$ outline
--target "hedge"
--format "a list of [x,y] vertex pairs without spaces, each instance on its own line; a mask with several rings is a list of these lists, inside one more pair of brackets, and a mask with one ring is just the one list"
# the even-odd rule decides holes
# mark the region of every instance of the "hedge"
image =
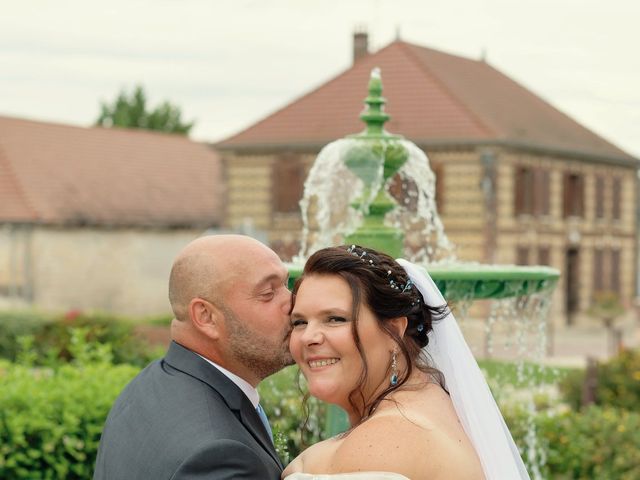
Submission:
[[[70,331],[74,328],[86,328],[88,340],[111,345],[114,363],[126,363],[142,367],[162,355],[166,346],[155,347],[136,334],[136,328],[142,325],[147,325],[147,320],[139,321],[104,313],[73,311],[58,315],[42,313],[35,311],[0,311],[0,357],[15,362],[20,346],[20,338],[27,336],[34,338],[30,349],[35,355],[34,360],[37,365],[48,365],[63,360],[72,360],[72,354],[69,349]],[[148,319],[153,325],[159,320]]]
[[[540,468],[543,478],[560,480],[579,479],[635,480],[640,479],[640,413],[614,408],[604,408],[593,406],[580,412],[570,410],[552,414],[543,413],[536,416],[534,422],[537,438],[545,449],[547,463]],[[522,448],[526,434],[526,422],[520,417],[507,416],[506,420],[517,444]]]
[[[0,360],[0,479],[91,479],[100,434],[109,409],[120,391],[139,371],[139,367],[122,364],[114,366],[110,345],[87,342],[88,329],[78,329],[71,332],[68,347],[72,361],[45,367],[35,365],[36,357],[29,348],[28,341],[23,343],[25,350],[16,354],[19,364]],[[579,412],[557,408],[537,414],[533,421],[538,439],[545,448],[546,462],[539,467],[542,477],[562,480],[573,479],[605,479],[628,480],[640,478],[640,413],[617,408],[594,406]],[[308,445],[323,437],[324,406],[312,399],[308,404],[310,413],[307,429],[301,430],[301,424],[305,416],[302,410],[302,392],[298,386],[296,368],[291,367],[269,378],[260,385],[261,400],[272,421],[279,451],[285,461],[290,460]],[[525,442],[527,421],[522,410],[517,407],[503,410],[517,444],[523,446]]]
[[[72,350],[77,359],[73,362],[45,368],[0,361],[0,479],[91,479],[102,427],[113,402],[122,389],[138,372],[139,368],[128,365],[111,365],[109,347],[88,346],[80,339],[86,332],[72,336]],[[27,355],[21,355],[21,360],[27,359]]]
[[[607,361],[598,364],[596,377],[597,383],[595,390],[595,405],[617,407],[634,411],[640,411],[640,349],[628,349],[622,351],[616,356]],[[583,387],[585,380],[585,372],[581,370],[569,374],[564,380],[559,383],[559,388],[568,404],[577,411],[581,408]]]

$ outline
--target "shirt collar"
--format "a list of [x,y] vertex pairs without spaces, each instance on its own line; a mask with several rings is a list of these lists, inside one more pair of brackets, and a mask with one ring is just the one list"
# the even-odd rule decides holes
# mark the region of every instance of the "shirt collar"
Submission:
[[198,354],[202,358],[210,364],[216,368],[234,383],[234,384],[240,388],[250,401],[255,408],[257,408],[259,401],[259,393],[253,386],[243,379],[212,361]]

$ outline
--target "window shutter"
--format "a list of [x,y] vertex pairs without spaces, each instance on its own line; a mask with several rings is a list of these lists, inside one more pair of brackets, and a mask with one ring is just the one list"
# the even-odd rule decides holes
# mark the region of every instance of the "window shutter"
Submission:
[[599,292],[605,290],[604,283],[604,266],[603,262],[604,258],[603,251],[602,249],[595,249],[594,252],[593,280],[593,288],[594,292]]
[[622,293],[621,292],[620,285],[621,285],[620,278],[620,250],[612,250],[611,255],[610,276],[611,274],[610,283],[610,290],[618,294]]
[[436,177],[435,192],[435,198],[437,209],[439,213],[444,213],[444,173],[445,175],[443,164],[435,164],[434,167],[434,172]]
[[596,203],[595,207],[596,209],[595,216],[598,220],[604,218],[604,178],[599,174],[596,178],[595,191],[595,203]]
[[550,211],[550,172],[545,169],[537,169],[534,173],[534,179],[535,187],[533,191],[533,197],[534,213],[539,216],[542,215],[549,215]]
[[514,191],[514,211],[516,216],[524,214],[524,168],[518,167],[515,172]]
[[570,174],[565,172],[563,175],[563,217],[565,218],[571,215],[570,206],[571,193],[570,190]]
[[576,183],[576,188],[575,197],[576,205],[575,214],[580,217],[584,217],[584,177],[581,175],[575,175]]
[[299,207],[299,202],[303,195],[304,185],[304,168],[297,156],[291,155],[284,155],[276,159],[273,170],[274,206],[275,211],[282,213],[293,213],[298,211]]
[[621,211],[622,185],[621,178],[616,177],[613,179],[612,192],[612,218],[615,220],[621,220]]

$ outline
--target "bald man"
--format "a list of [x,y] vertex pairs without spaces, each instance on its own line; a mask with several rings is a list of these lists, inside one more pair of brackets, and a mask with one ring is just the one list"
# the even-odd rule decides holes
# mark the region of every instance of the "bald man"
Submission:
[[149,365],[124,389],[109,413],[101,438],[94,476],[95,480],[114,479],[279,479],[283,468],[273,446],[268,425],[257,411],[259,398],[256,387],[261,380],[292,362],[287,345],[289,326],[290,293],[287,288],[288,272],[276,254],[264,245],[249,237],[234,235],[205,236],[187,245],[174,261],[169,280],[169,298],[175,316],[171,326],[172,341],[165,358]]

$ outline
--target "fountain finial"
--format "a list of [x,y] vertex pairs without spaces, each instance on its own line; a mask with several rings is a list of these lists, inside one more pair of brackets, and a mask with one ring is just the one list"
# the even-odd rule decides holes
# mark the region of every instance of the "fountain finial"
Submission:
[[368,95],[365,99],[366,108],[360,115],[361,120],[365,122],[367,126],[364,132],[357,135],[358,137],[371,138],[398,138],[394,135],[390,135],[383,127],[385,122],[389,120],[390,116],[384,111],[384,107],[386,100],[382,95],[382,84],[380,68],[375,67],[371,72],[368,88]]

